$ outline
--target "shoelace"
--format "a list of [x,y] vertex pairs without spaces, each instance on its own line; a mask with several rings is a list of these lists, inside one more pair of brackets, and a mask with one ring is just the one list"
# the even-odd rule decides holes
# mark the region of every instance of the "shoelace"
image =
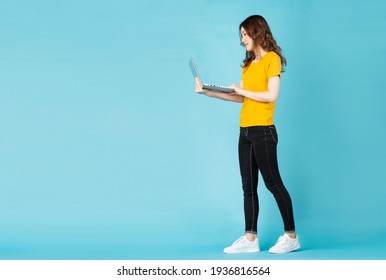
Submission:
[[246,236],[242,236],[236,240],[232,245],[236,244],[242,241],[245,237]]
[[283,237],[285,236],[280,236],[278,240],[275,245],[276,247],[276,245],[281,246],[285,245],[287,242],[288,241],[287,238]]

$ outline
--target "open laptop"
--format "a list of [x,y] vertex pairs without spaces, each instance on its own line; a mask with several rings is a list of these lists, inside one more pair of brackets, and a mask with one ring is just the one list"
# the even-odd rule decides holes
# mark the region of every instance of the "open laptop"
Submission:
[[202,85],[203,89],[206,89],[219,92],[229,93],[234,92],[234,89],[232,88],[216,85],[203,83],[201,79],[196,65],[193,58],[191,57],[189,61],[189,64],[192,74],[194,78],[198,78]]

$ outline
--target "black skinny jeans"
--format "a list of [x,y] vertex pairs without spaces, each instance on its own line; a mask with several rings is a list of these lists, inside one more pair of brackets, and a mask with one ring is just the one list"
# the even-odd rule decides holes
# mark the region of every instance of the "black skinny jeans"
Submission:
[[295,229],[292,204],[290,196],[282,181],[279,171],[277,157],[277,149],[278,137],[275,126],[256,126],[240,128],[239,147],[239,157],[240,171],[242,179],[242,185],[244,197],[245,233],[257,233],[257,223],[259,211],[259,205],[257,189],[258,181],[258,172],[260,171],[265,184],[268,189],[274,196],[280,211],[283,221],[285,231],[294,231]]

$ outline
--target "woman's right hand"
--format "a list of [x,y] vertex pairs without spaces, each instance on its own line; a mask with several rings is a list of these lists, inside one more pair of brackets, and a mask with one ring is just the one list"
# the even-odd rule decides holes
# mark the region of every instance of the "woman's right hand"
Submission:
[[201,81],[200,82],[199,78],[195,78],[195,91],[198,93],[202,94],[206,94],[210,91],[203,89]]

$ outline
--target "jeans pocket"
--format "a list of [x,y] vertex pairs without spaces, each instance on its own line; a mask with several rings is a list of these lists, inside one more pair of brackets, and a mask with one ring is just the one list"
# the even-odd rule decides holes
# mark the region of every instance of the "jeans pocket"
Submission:
[[277,132],[275,127],[269,127],[269,130],[272,138],[275,143],[278,144],[278,137]]

